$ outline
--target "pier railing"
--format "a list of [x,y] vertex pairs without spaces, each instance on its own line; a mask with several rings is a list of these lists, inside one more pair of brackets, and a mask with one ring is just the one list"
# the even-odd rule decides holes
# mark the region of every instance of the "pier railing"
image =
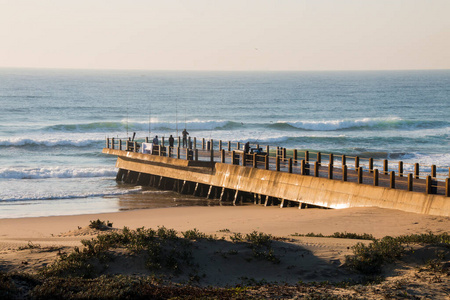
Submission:
[[[417,192],[423,192],[429,194],[439,194],[450,197],[450,168],[416,163],[405,163],[401,161],[391,161],[384,159],[363,158],[358,156],[336,155],[331,153],[311,152],[307,150],[288,149],[280,147],[274,147],[267,145],[251,144],[249,152],[244,152],[244,143],[209,139],[188,138],[183,145],[181,137],[176,137],[171,147],[168,142],[163,136],[158,144],[153,146],[151,155],[157,155],[189,160],[218,162],[292,173],[345,181]],[[143,143],[149,143],[149,139],[136,140],[113,138],[106,138],[106,148],[137,152],[141,151]]]

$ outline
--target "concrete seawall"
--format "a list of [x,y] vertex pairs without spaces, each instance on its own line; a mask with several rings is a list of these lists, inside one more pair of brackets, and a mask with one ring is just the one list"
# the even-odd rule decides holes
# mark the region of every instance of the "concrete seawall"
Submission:
[[450,199],[442,195],[427,194],[375,186],[365,185],[337,180],[288,173],[229,164],[191,161],[104,148],[103,153],[118,156],[116,167],[122,170],[132,171],[141,174],[149,174],[172,179],[192,182],[219,188],[267,196],[295,202],[330,208],[341,208],[374,206],[382,208],[397,209],[410,212],[442,216],[450,216]]

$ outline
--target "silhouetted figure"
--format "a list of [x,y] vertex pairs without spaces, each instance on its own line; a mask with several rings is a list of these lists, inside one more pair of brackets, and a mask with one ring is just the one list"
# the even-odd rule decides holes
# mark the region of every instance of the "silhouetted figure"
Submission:
[[153,140],[153,145],[158,145],[159,143],[157,134]]
[[250,149],[250,143],[248,142],[246,142],[244,146],[244,153],[247,153],[245,154],[249,153]]
[[187,137],[189,134],[185,128],[182,133],[183,141],[183,147],[187,147]]
[[170,135],[169,140],[169,147],[172,148],[174,147],[174,139],[172,135]]

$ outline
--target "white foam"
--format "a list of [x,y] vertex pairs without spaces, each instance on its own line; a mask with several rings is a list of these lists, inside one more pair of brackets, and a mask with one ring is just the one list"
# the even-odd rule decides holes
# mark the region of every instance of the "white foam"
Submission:
[[326,120],[318,121],[295,121],[291,122],[279,121],[276,123],[285,123],[297,128],[301,129],[321,131],[332,131],[336,130],[352,128],[357,127],[370,127],[377,126],[383,124],[402,121],[403,120],[395,116],[390,118],[365,118],[353,120],[348,120],[344,119],[338,120],[332,120],[324,121]]
[[112,177],[116,175],[116,170],[113,168],[87,168],[55,167],[29,168],[9,167],[7,168],[0,168],[0,178],[9,179],[34,179],[57,178],[76,178],[99,177]]

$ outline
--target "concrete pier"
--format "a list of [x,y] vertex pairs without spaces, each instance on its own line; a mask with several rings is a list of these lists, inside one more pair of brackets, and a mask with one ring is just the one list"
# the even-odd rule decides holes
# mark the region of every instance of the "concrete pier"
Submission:
[[[117,180],[140,185],[149,185],[164,189],[171,189],[179,192],[236,203],[247,201],[264,205],[274,204],[283,207],[295,205],[299,208],[315,206],[326,208],[341,208],[374,206],[384,208],[398,209],[409,212],[450,217],[450,199],[448,194],[448,177],[443,185],[446,191],[441,194],[432,193],[431,178],[423,179],[424,192],[411,191],[410,186],[413,175],[403,177],[403,182],[391,172],[386,175],[383,161],[383,171],[379,172],[375,169],[364,171],[359,158],[354,159],[355,170],[348,170],[346,163],[339,169],[334,161],[324,163],[320,153],[315,162],[310,160],[309,153],[305,152],[304,159],[299,157],[299,161],[288,158],[285,150],[281,151],[281,155],[274,157],[253,155],[249,157],[242,154],[242,150],[230,151],[213,151],[214,144],[211,140],[210,150],[198,150],[197,161],[186,152],[184,157],[178,153],[177,158],[120,150],[108,141],[103,153],[117,156],[116,166],[119,170],[117,176]],[[267,167],[272,158],[275,168]],[[206,158],[198,161],[198,156]],[[405,189],[400,189],[400,185],[405,185]],[[383,180],[388,181],[380,187]],[[243,159],[243,163],[239,164],[239,159]],[[348,181],[353,176],[355,181]],[[350,160],[351,156],[343,159]],[[295,152],[296,159],[299,153]]]

